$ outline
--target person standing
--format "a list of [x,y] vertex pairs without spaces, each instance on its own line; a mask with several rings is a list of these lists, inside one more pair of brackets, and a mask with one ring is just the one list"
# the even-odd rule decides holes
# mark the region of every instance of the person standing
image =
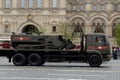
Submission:
[[118,51],[117,48],[114,48],[113,51],[113,59],[116,60],[117,60],[117,55]]

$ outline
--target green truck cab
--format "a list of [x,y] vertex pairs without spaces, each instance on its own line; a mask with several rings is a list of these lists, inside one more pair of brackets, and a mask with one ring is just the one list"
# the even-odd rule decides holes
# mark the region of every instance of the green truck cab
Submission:
[[95,33],[97,34],[88,34],[84,37],[86,37],[86,41],[85,50],[87,50],[87,52],[91,52],[89,51],[93,50],[91,51],[95,50],[99,52],[102,56],[102,59],[105,61],[109,61],[111,58],[111,53],[110,44],[107,38],[104,34],[100,33]]

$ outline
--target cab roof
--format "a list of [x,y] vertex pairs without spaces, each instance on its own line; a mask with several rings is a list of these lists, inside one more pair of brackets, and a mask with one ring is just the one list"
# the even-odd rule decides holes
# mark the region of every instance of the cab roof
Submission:
[[98,35],[105,36],[105,34],[103,33],[91,33],[89,34],[84,34],[87,35],[96,35],[94,36]]

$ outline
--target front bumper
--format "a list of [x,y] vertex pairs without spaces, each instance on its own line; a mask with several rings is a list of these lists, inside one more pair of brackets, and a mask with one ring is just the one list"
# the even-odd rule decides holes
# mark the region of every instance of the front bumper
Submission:
[[103,56],[102,54],[103,61],[110,61],[112,57],[112,55],[110,54],[104,54]]

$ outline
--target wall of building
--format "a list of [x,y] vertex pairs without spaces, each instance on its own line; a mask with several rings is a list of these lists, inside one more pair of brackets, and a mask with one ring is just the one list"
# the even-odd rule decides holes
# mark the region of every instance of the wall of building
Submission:
[[[71,0],[67,0],[67,17],[68,21],[72,24],[72,23],[77,24],[74,27],[79,23],[79,24],[84,23],[83,32],[86,33],[95,33],[97,32],[104,33],[108,36],[110,41],[112,45],[116,45],[114,40],[114,35],[115,27],[119,22],[120,24],[120,3],[119,5],[120,1],[118,0],[73,0],[75,1]],[[101,31],[97,30],[98,29],[97,27],[101,28]],[[81,26],[82,25],[78,26],[81,27]]]
[[64,0],[57,0],[56,6],[57,5],[54,9],[53,7],[53,3],[52,0],[41,0],[40,8],[36,8],[37,4],[36,0],[33,0],[33,7],[31,8],[29,8],[29,0],[25,0],[25,4],[24,8],[22,7],[21,6],[22,2],[21,4],[20,0],[10,0],[10,7],[6,8],[5,4],[6,4],[5,0],[0,0],[0,25],[1,29],[0,34],[5,35],[10,35],[11,32],[21,33],[23,28],[28,25],[33,25],[39,29],[39,31],[44,31],[44,34],[50,34],[52,33],[52,29],[54,25],[55,26],[57,27],[57,23],[58,24],[62,22],[66,21],[65,15],[66,17],[66,11],[65,9],[66,5],[66,1]]
[[[37,6],[37,0],[33,0],[33,6],[31,9],[29,6],[29,0],[25,0],[25,4],[24,7],[21,7],[21,0],[9,0],[7,1],[10,1],[10,4],[6,6],[7,3],[6,2],[7,0],[0,0],[0,34],[4,36],[7,36],[11,34],[11,32],[21,33],[26,26],[29,27],[26,25],[32,25],[36,27],[39,31],[44,32],[44,34],[55,34],[59,33],[59,30],[60,26],[57,26],[65,22],[66,24],[66,22],[70,24],[71,24],[71,28],[70,28],[72,32],[71,33],[79,32],[82,31],[85,33],[89,33],[100,32],[104,33],[109,36],[109,39],[113,42],[114,36],[113,31],[114,33],[115,25],[118,25],[116,24],[120,23],[120,0],[57,0],[56,4],[57,5],[53,7],[53,0],[41,0],[41,4],[39,8]],[[79,30],[75,30],[75,26],[77,26],[78,28],[82,28]],[[102,30],[98,31],[100,30],[97,31],[97,28],[98,27]],[[114,46],[114,43],[112,43],[113,44]],[[75,25],[72,25],[73,24]]]

